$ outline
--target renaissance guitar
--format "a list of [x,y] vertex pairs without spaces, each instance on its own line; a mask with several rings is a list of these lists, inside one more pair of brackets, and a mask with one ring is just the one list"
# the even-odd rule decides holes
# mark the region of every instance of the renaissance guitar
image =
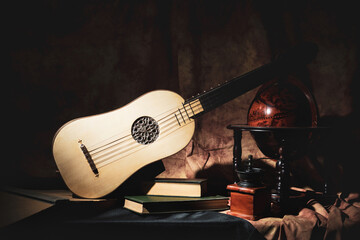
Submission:
[[134,173],[146,165],[176,153],[185,147],[192,138],[195,127],[194,120],[199,116],[237,97],[271,79],[285,69],[290,69],[295,66],[308,63],[314,56],[314,45],[307,44],[290,52],[282,57],[243,75],[226,82],[208,91],[186,100],[176,93],[165,90],[152,91],[143,95],[126,105],[110,112],[79,118],[71,121],[62,126],[55,135],[53,141],[53,155],[58,169],[65,183],[74,194],[86,198],[100,198],[112,192],[128,179]]

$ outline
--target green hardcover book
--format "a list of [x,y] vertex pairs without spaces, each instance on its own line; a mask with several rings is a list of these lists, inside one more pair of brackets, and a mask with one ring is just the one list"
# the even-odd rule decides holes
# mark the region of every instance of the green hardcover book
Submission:
[[216,210],[224,210],[228,209],[228,202],[229,198],[227,197],[216,195],[218,196],[194,197],[178,197],[156,196],[140,195],[142,196],[125,196],[124,208],[128,209],[135,212],[142,214],[164,213],[179,212],[189,212],[193,211]]
[[174,196],[195,197],[201,197],[205,195],[207,190],[207,180],[198,178],[194,179],[176,178],[157,178],[152,181],[144,182],[143,185],[143,191],[144,195],[167,196]]

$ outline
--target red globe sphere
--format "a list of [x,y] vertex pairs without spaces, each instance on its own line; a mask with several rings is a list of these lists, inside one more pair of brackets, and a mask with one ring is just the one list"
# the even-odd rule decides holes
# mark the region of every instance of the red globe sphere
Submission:
[[[314,99],[310,91],[299,81],[291,77],[285,80],[280,80],[276,79],[265,84],[259,89],[253,101],[250,106],[248,113],[248,125],[254,127],[290,128],[303,128],[316,127],[318,116],[317,107]],[[303,131],[277,131],[275,130],[270,132],[266,131],[252,131],[251,134],[262,153],[267,156],[276,159],[279,157],[279,149],[283,145],[285,139],[287,152],[293,157],[303,154],[311,136],[311,132]]]
[[285,80],[273,80],[262,86],[258,91],[253,101],[250,106],[248,113],[248,126],[269,127],[313,127],[317,125],[317,108],[313,97],[310,92],[301,82],[296,80],[293,78],[289,78]]

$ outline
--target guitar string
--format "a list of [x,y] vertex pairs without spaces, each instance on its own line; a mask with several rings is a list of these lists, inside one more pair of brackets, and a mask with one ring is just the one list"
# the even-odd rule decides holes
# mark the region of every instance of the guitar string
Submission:
[[[128,152],[128,154],[119,158],[114,159],[111,161],[106,162],[102,162],[103,164],[99,163],[97,168],[100,169],[110,164],[118,161],[130,155],[131,154],[132,154],[141,150],[146,147],[148,146],[146,145],[137,145],[136,147],[131,150],[136,150],[132,152]],[[177,128],[173,129],[173,131],[168,132],[166,136],[173,132],[178,130],[186,126],[187,126],[187,124],[185,125],[180,126]],[[137,149],[138,148],[140,149]]]
[[[121,146],[119,146],[115,149],[107,151],[107,152],[100,156],[96,156],[96,159],[93,158],[94,162],[97,163],[104,161],[104,159],[99,159],[102,157],[112,153],[118,152],[118,151],[123,149],[129,145],[131,144],[132,145],[138,146],[139,144],[132,139],[129,143]],[[177,120],[173,117],[172,121],[165,121],[166,125],[161,125],[162,130],[161,133],[163,135],[168,131],[175,126],[178,126],[178,124]],[[186,125],[194,120],[190,119],[187,119],[189,120],[184,124],[183,122],[183,125]],[[116,145],[114,145],[110,147],[114,147]],[[109,156],[105,157],[108,158],[109,158]],[[116,144],[117,145],[121,143]],[[125,142],[124,140],[123,142]],[[105,160],[107,160],[106,158]]]
[[[115,144],[110,147],[108,147],[106,152],[102,152],[104,153],[101,155],[95,155],[93,158],[94,162],[97,163],[101,162],[108,159],[109,158],[117,152],[118,152],[121,150],[128,151],[129,149],[130,151],[132,146],[138,146],[139,144],[131,138],[131,141],[127,141],[125,140],[116,144]],[[175,125],[178,125],[176,121],[176,120],[170,122],[168,121],[167,120],[166,125],[162,126],[161,125],[162,130],[161,132],[162,136],[164,134]],[[122,153],[117,153],[120,154]]]
[[[96,161],[97,166],[98,169],[103,167],[109,164],[120,160],[127,156],[140,150],[148,146],[149,145],[135,144],[135,145],[133,144],[137,142],[133,142],[129,144],[133,146],[131,146],[127,149],[122,148],[118,148],[115,150],[114,150],[112,155],[108,156],[105,158]],[[188,124],[183,124],[185,125],[179,126],[176,128],[170,128],[163,132],[163,138],[165,137],[174,131],[175,131],[187,125]],[[178,124],[174,122],[174,126],[176,124]],[[123,154],[127,154],[123,156],[122,157]]]
[[[111,141],[103,145],[97,146],[98,145],[104,142],[109,141],[109,139],[115,138],[117,136],[122,135],[127,132],[129,131],[127,130],[120,133],[118,133],[96,144],[89,147],[89,153],[95,154],[99,152],[94,152],[97,150],[111,144],[121,140],[127,137],[131,136],[131,134],[127,135],[124,136]],[[160,114],[153,118],[156,118],[162,115],[168,113],[166,112],[174,111],[172,110],[176,108],[174,108]],[[159,120],[163,119],[171,115],[168,115],[160,119]]]
[[[132,137],[132,135],[130,134],[123,137],[116,139],[105,144],[95,148],[89,151],[89,153],[96,154],[97,154],[102,151],[107,149],[106,146],[111,145],[111,146],[108,147],[114,146],[113,145],[117,145],[123,142],[123,141],[116,143],[115,142],[122,140],[127,141],[124,138]],[[173,114],[177,113],[179,110],[179,108],[174,108],[166,112],[173,111],[172,113],[168,115],[157,120],[157,121],[160,125],[162,121],[169,117],[174,118],[174,116]],[[108,140],[120,134],[117,134],[107,139]],[[195,107],[197,108],[201,108],[200,104]],[[202,109],[195,109],[193,108],[194,109],[195,112]],[[180,111],[185,114],[186,109],[185,111],[181,110]],[[157,115],[160,116],[166,113],[167,112]],[[178,110],[174,112],[173,109],[178,109]],[[103,140],[102,142],[106,141],[107,140]],[[187,107],[185,108],[191,108],[189,107],[185,106]],[[96,152],[95,152],[96,150],[100,150]],[[190,110],[191,109],[187,110],[190,111]],[[126,132],[128,131],[123,131]],[[167,119],[166,121],[168,121]],[[112,145],[110,144],[114,144]],[[102,148],[104,149],[101,149]]]
[[[190,111],[192,107],[191,108],[190,104],[185,105],[184,103],[183,108],[181,108],[169,115],[162,118],[163,119],[164,119],[170,116],[172,117],[172,121],[165,126],[172,124],[175,125],[180,121],[175,119],[172,115],[178,113],[176,112],[180,111],[180,114],[184,113],[184,116],[186,112],[187,115],[187,109]],[[112,157],[110,156],[107,157],[102,159],[100,159],[98,158],[94,160],[95,163],[95,160],[97,164],[102,162],[106,161]],[[203,105],[199,100],[199,103],[195,104],[193,108],[193,109],[199,107],[203,110]],[[114,153],[118,151],[118,149],[113,149],[115,150],[112,150],[103,155],[104,156],[108,155],[109,154]],[[121,150],[122,149],[126,146],[131,144],[132,143],[136,144],[135,147],[140,145],[137,144],[132,140],[130,143],[124,146],[121,146]],[[128,151],[134,149],[130,147],[130,149],[125,151]],[[114,144],[116,145],[110,146],[113,147],[119,144]],[[163,134],[167,131],[164,132],[163,130],[162,134]],[[195,109],[196,112],[199,110]],[[118,155],[122,153],[123,152],[119,153],[118,154]],[[126,141],[125,139],[123,142]],[[214,100],[214,98],[211,99]],[[206,102],[208,102],[207,100]],[[185,123],[187,122],[183,122]],[[184,124],[186,125],[188,124]]]
[[[199,110],[194,108],[196,108],[201,107],[199,108],[203,111],[204,100],[202,105],[201,103],[200,99],[193,107],[189,104],[183,104],[183,107],[179,108],[175,111],[161,119],[165,119],[169,117],[172,117],[172,121],[167,124],[166,126],[171,124],[176,125],[179,120],[174,118],[172,114],[176,114],[179,110],[180,113],[185,115],[185,113],[190,120],[187,110],[188,108],[188,111],[193,111],[195,109],[196,112]],[[108,158],[102,159],[94,159],[94,162],[99,163],[106,161],[112,157],[110,156],[106,157]],[[115,150],[108,151],[106,154],[102,155],[102,156],[117,152],[119,150],[117,149],[113,149]],[[219,97],[215,95],[221,95],[219,94],[214,94],[214,95],[211,100],[214,102],[214,99],[219,98]],[[135,146],[139,146],[136,142],[132,141],[128,144],[126,145],[121,147],[122,150],[125,146],[132,144],[131,143],[135,143],[137,145]],[[121,143],[121,142],[108,147],[113,147]],[[110,143],[112,143],[117,141],[119,140],[115,140]],[[130,149],[125,151],[133,150],[132,149],[134,148],[130,148]],[[187,125],[185,121],[184,124],[185,123],[183,126]],[[206,103],[210,101],[206,101],[205,100],[205,105]],[[167,131],[164,132],[163,130],[162,134],[163,134]],[[100,151],[104,151],[106,149],[104,149]],[[126,136],[121,139],[128,137]],[[193,116],[197,114],[199,113],[192,115]],[[125,142],[126,140],[122,141]],[[164,114],[159,114],[162,115]]]
[[[107,155],[106,158],[99,159],[95,159],[96,163],[99,167],[109,164],[112,162],[117,161],[130,154],[132,154],[130,152],[137,148],[142,148],[147,146],[145,145],[140,145],[133,141],[132,140],[132,144],[128,144],[124,146],[121,146],[121,148],[117,148],[111,151],[111,155]],[[188,120],[184,125],[179,126],[176,120],[174,118],[172,122],[171,120],[171,123],[167,123],[166,128],[163,127],[162,134],[163,137],[167,136],[168,134],[181,128],[189,124],[189,123],[195,121],[192,119]],[[120,157],[118,156],[121,155],[125,153],[129,153],[127,155]],[[111,161],[110,161],[113,157],[117,157],[118,158]],[[105,163],[106,164],[102,164],[100,163]],[[172,127],[176,126],[176,128]],[[126,148],[123,147],[128,147]]]

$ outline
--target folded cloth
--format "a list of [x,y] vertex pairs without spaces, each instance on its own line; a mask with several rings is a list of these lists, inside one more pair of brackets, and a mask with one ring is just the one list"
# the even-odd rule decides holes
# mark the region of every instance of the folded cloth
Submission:
[[337,239],[352,239],[356,236],[360,236],[360,194],[356,193],[347,194],[343,193],[339,193],[331,204],[327,205],[325,203],[321,203],[314,199],[307,202],[306,206],[299,211],[298,215],[285,215],[281,218],[273,217],[269,217],[254,221],[248,221],[267,239]]

